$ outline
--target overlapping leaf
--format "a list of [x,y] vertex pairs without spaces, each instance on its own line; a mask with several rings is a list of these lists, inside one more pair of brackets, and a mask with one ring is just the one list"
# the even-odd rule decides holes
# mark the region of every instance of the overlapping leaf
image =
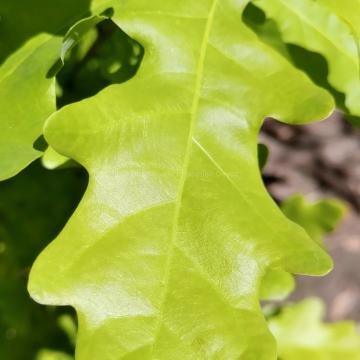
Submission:
[[346,210],[345,204],[335,199],[325,199],[315,202],[309,202],[299,195],[294,195],[282,204],[282,209],[287,217],[304,228],[312,239],[321,245],[323,245],[323,239],[324,235],[334,230],[344,215]]
[[319,299],[308,299],[297,304],[288,305],[282,310],[280,314],[274,317],[269,320],[269,326],[277,341],[279,349],[279,358],[283,360],[301,360],[305,359],[318,360],[360,360],[360,335],[353,322],[344,322],[332,324],[328,324],[321,322],[324,315],[324,305]]
[[35,360],[73,360],[73,357],[65,353],[52,350],[44,349],[40,351]]
[[308,237],[304,231],[286,219],[267,194],[261,180],[257,162],[257,134],[265,116],[270,115],[291,123],[300,123],[326,117],[333,109],[332,99],[269,47],[265,46],[240,20],[246,2],[234,0],[194,2],[187,0],[180,3],[176,1],[121,1],[112,19],[145,47],[145,56],[137,77],[124,84],[109,87],[91,99],[63,108],[48,121],[45,131],[46,139],[55,150],[74,159],[86,167],[90,175],[90,183],[81,204],[59,237],[42,253],[32,269],[29,288],[33,297],[41,303],[74,305],[79,317],[77,359],[276,359],[276,349],[258,305],[259,287],[264,274],[272,268],[306,274],[323,274],[331,268],[331,261],[319,246]]
[[328,63],[328,80],[333,87],[346,95],[346,105],[351,114],[360,116],[360,27],[360,4],[358,0],[337,1],[333,0],[276,0],[272,1],[262,0],[255,0],[252,2],[265,11],[268,17],[276,21],[280,29],[284,42],[295,44],[315,52],[319,53],[325,57]]
[[[69,0],[50,2],[42,0],[26,1],[17,1],[5,0],[0,3],[1,29],[2,35],[0,43],[0,63],[4,62],[0,67],[0,180],[6,179],[16,174],[41,155],[41,151],[34,148],[34,144],[41,134],[45,120],[56,110],[55,79],[55,66],[60,56],[64,58],[66,51],[92,26],[106,17],[102,16],[93,16],[76,23],[80,19],[88,15],[90,5],[88,0],[73,1]],[[63,35],[71,28],[63,41]]]
[[50,67],[57,57],[57,52],[61,45],[61,39],[42,34],[32,39],[0,67],[0,106],[1,110],[0,121],[0,179],[3,180],[14,175],[42,154],[39,150],[34,149],[33,145],[37,138],[41,135],[44,122],[49,115],[56,110],[54,79],[47,79],[46,75]]
[[[323,241],[324,236],[334,230],[344,215],[346,207],[343,203],[334,199],[325,199],[315,202],[310,202],[300,195],[293,195],[282,204],[281,208],[283,212],[288,218],[304,228],[310,237],[321,246],[324,246]],[[262,300],[280,300],[285,298],[294,290],[295,286],[293,276],[284,271],[274,270],[267,273],[262,282],[260,292],[260,296]]]

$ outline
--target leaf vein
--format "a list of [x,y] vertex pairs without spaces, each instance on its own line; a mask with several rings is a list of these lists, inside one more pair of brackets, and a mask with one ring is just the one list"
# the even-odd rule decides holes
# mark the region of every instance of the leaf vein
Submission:
[[[178,228],[178,224],[181,207],[181,201],[184,188],[186,182],[187,172],[190,161],[193,135],[195,131],[195,124],[200,98],[201,87],[203,79],[204,69],[204,64],[206,57],[208,44],[216,9],[217,8],[218,0],[213,0],[209,12],[208,18],[205,26],[204,33],[200,50],[199,62],[198,62],[196,82],[195,82],[193,102],[191,109],[191,120],[189,133],[182,173],[179,184],[178,196],[176,200],[175,207],[173,225],[173,229],[167,257],[167,261],[164,279],[165,288],[162,295],[162,300],[159,311],[159,318],[154,338],[154,345],[160,333],[162,321],[161,318],[163,307],[164,307],[168,290],[168,284],[170,276],[171,266],[174,253],[175,244]],[[153,355],[154,347],[153,345],[151,352]]]

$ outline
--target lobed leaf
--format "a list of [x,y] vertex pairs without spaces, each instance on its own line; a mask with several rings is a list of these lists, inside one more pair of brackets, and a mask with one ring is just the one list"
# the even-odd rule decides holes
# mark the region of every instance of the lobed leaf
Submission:
[[[291,220],[304,228],[310,237],[321,246],[324,247],[323,240],[324,236],[334,230],[344,216],[346,209],[345,205],[340,201],[333,199],[325,199],[315,202],[308,202],[302,195],[293,195],[281,205],[281,209],[286,216]],[[295,288],[295,283],[292,275],[284,271],[272,270],[267,273],[263,279],[260,290],[260,298],[263,300],[282,300],[288,296]]]
[[333,101],[325,91],[317,87],[273,50],[261,42],[240,20],[246,1],[223,0],[149,2],[136,0],[115,3],[113,21],[144,46],[145,54],[142,65],[134,79],[123,84],[110,86],[94,97],[63,108],[48,119],[45,129],[46,139],[56,151],[77,161],[88,170],[90,177],[88,189],[80,205],[60,235],[39,257],[32,269],[29,285],[30,294],[41,303],[61,305],[70,304],[76,308],[79,320],[77,359],[268,359],[276,359],[276,347],[259,307],[259,285],[269,270],[284,270],[294,273],[319,275],[331,270],[331,261],[326,253],[299,227],[285,218],[265,190],[258,167],[257,135],[265,116],[271,115],[290,123],[301,123],[324,118],[334,109]]
[[359,21],[360,17],[359,0],[334,1],[330,0],[276,0],[272,1],[260,0],[255,0],[252,2],[265,11],[267,16],[276,21],[285,42],[298,45],[312,51],[317,52],[324,56],[328,63],[328,80],[332,86],[346,95],[346,107],[352,115],[360,115],[360,30]]

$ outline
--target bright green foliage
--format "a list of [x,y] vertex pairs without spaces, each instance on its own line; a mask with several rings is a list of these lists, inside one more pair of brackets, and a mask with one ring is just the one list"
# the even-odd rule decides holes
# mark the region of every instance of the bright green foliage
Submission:
[[[303,227],[307,232],[311,238],[323,247],[323,237],[328,233],[334,230],[345,213],[345,205],[341,202],[334,199],[326,199],[313,203],[307,202],[303,196],[299,195],[294,195],[288,199],[282,204],[281,208],[284,214],[291,220]],[[260,287],[260,298],[263,300],[283,300],[295,289],[295,282],[293,276],[285,271],[277,270],[271,270],[265,274]],[[264,167],[267,161],[269,154],[269,150],[265,144],[258,144],[258,157],[260,170]]]
[[[87,0],[74,1],[70,0],[50,2],[42,0],[16,2],[7,0],[0,4],[0,14],[5,25],[4,30],[8,37],[0,41],[0,61],[6,59],[4,64],[0,67],[0,159],[0,180],[4,180],[16,174],[41,155],[42,151],[33,145],[42,133],[44,122],[56,109],[56,104],[61,105],[92,95],[103,87],[115,82],[125,81],[136,71],[138,62],[142,55],[140,48],[134,56],[131,52],[133,44],[125,40],[126,36],[122,31],[114,32],[112,41],[108,41],[106,46],[96,44],[101,61],[101,74],[97,71],[92,71],[93,79],[89,78],[89,66],[94,67],[94,57],[91,64],[85,61],[87,53],[96,40],[95,26],[107,18],[111,12],[85,17],[89,12]],[[83,69],[79,74],[77,79],[71,79],[72,92],[56,100],[56,90],[55,75],[62,67],[70,51],[79,43],[76,56],[77,62],[75,66],[79,66],[79,61],[83,61]],[[51,151],[44,162],[52,169],[60,159]],[[114,56],[117,56],[117,67],[123,66],[120,72],[114,67]],[[18,23],[13,23],[13,17],[22,23],[22,28],[18,29]],[[23,41],[27,41],[20,49],[16,49]],[[93,13],[98,14],[97,8],[93,6]],[[66,32],[64,39],[60,36]],[[63,81],[64,75],[58,78]],[[132,62],[126,65],[128,59]]]
[[[357,48],[358,60],[358,71],[357,78],[360,82],[360,4],[359,0],[347,0],[341,1],[341,6],[339,6],[339,1],[335,0],[321,0],[321,3],[325,5],[331,9],[335,13],[348,25],[350,32],[354,39]],[[340,108],[347,113],[351,112],[346,116],[350,123],[359,128],[360,122],[359,115],[358,111],[352,111],[354,107],[350,106],[347,109],[340,105]],[[358,82],[354,87],[355,88],[349,89],[353,93],[348,92],[347,94],[349,99],[354,103],[358,103],[360,94]],[[339,96],[335,96],[335,98]]]
[[42,154],[39,150],[34,149],[33,144],[42,133],[42,127],[47,117],[56,110],[55,85],[55,79],[48,76],[49,71],[60,55],[62,36],[77,19],[85,16],[88,10],[88,0],[56,0],[52,1],[40,0],[23,0],[17,1],[5,0],[0,2],[1,28],[0,55],[0,63],[6,61],[0,68],[0,175],[0,179],[5,179],[13,176]]
[[[309,236],[321,246],[323,246],[323,239],[326,234],[334,230],[345,213],[345,205],[340,201],[333,199],[324,199],[314,203],[306,201],[304,197],[300,195],[294,195],[288,199],[282,204],[281,208],[284,214],[291,220],[303,227],[307,232]],[[294,289],[295,285],[293,277],[289,273],[282,271],[271,271],[267,273],[262,282],[260,292],[260,298],[263,300],[280,300],[286,298]],[[258,153],[265,153],[263,150]]]
[[324,315],[324,305],[319,299],[308,299],[297,304],[289,305],[283,308],[278,316],[269,319],[269,326],[277,341],[279,350],[279,358],[282,360],[302,360],[306,359],[317,360],[360,360],[360,335],[352,322],[344,322],[333,324],[325,324],[321,322]]
[[282,204],[282,210],[289,219],[302,226],[307,232],[311,238],[322,246],[323,244],[323,238],[325,234],[334,230],[344,215],[346,209],[343,203],[334,199],[326,199],[313,203],[307,202],[301,195],[295,195]]
[[261,40],[278,51],[280,53],[289,60],[291,59],[287,46],[283,41],[279,30],[277,25],[275,21],[271,19],[267,19],[265,13],[251,2],[249,2],[246,7],[242,15],[244,21],[258,36]]
[[[290,123],[303,123],[324,118],[334,109],[333,100],[290,63],[291,56],[279,33],[279,28],[284,39],[321,53],[329,62],[329,83],[346,94],[349,111],[359,115],[358,15],[350,10],[356,0],[346,0],[340,9],[335,1],[254,1],[276,19],[266,21],[264,26],[252,25],[259,37],[240,21],[248,1],[238,0],[165,1],[131,0],[55,0],[3,1],[0,5],[2,39],[0,45],[0,103],[0,180],[12,176],[42,154],[33,145],[44,130],[49,146],[42,163],[49,168],[61,167],[69,157],[83,165],[90,174],[89,186],[82,202],[60,235],[40,256],[32,271],[29,287],[32,296],[39,302],[55,305],[73,305],[79,316],[77,360],[139,359],[143,360],[198,359],[276,359],[276,347],[260,309],[259,298],[283,298],[293,287],[292,273],[320,275],[330,270],[331,262],[319,240],[323,232],[330,230],[342,211],[338,206],[326,203],[307,205],[295,197],[283,207],[289,218],[302,224],[315,241],[292,222],[288,221],[266,193],[258,166],[257,136],[265,115]],[[5,261],[1,280],[7,292],[0,300],[8,319],[2,319],[6,327],[15,327],[12,322],[19,306],[7,300],[17,286],[24,299],[24,280],[16,281],[11,263],[18,256]],[[144,47],[145,57],[136,75],[143,48],[120,30],[111,32],[105,43],[99,43],[98,30],[112,22],[104,19],[114,13],[112,20]],[[39,179],[38,190],[62,204],[62,195],[55,172],[52,192]],[[32,335],[45,339],[49,335],[30,331],[30,320],[21,335],[25,345],[14,350],[20,360]],[[38,355],[39,360],[70,359],[67,354],[44,349]],[[34,211],[37,229],[45,218],[52,227],[51,216]],[[18,194],[32,204],[32,187],[24,186]],[[60,326],[74,336],[74,324],[61,317]],[[20,214],[15,223],[34,224],[17,209]],[[135,74],[133,79],[121,85],[113,85],[95,95],[102,87],[127,80]],[[313,223],[325,211],[329,216],[325,222]],[[25,322],[27,310],[35,305],[21,305]],[[264,164],[267,154],[261,146],[259,156]],[[66,61],[66,65],[55,81],[54,76]],[[90,99],[55,109],[93,95]],[[5,196],[4,209],[12,209]],[[55,317],[51,315],[49,325],[54,325]],[[42,345],[38,341],[31,354]]]
[[268,18],[275,20],[278,25],[284,41],[288,43],[295,44],[315,52],[319,53],[325,57],[328,63],[328,82],[336,89],[346,95],[346,105],[351,114],[359,116],[360,112],[360,30],[360,0],[347,0],[343,1],[333,0],[254,0],[253,3],[265,11]]
[[[295,282],[293,276],[287,272],[282,270],[269,270],[264,276],[261,283],[259,292],[259,296],[261,300],[280,300],[285,298],[293,291],[295,286]],[[258,158],[260,170],[262,170],[266,163],[269,155],[269,150],[267,146],[263,144],[258,144]]]
[[121,85],[110,86],[94,97],[63,108],[51,117],[45,127],[45,138],[56,151],[77,161],[88,170],[90,177],[88,189],[80,205],[60,235],[39,257],[32,270],[29,286],[32,296],[41,303],[75,306],[79,317],[77,359],[197,359],[276,359],[276,348],[259,307],[259,289],[262,278],[270,270],[284,270],[294,273],[320,275],[330,270],[331,261],[324,251],[297,226],[286,219],[268,195],[261,180],[257,157],[257,136],[264,117],[269,114],[289,123],[301,123],[326,117],[333,109],[333,100],[263,42],[240,21],[245,2],[232,0],[218,1],[148,1],[122,1],[112,20],[144,46],[145,54],[142,64],[135,78]]
[[55,111],[55,102],[54,79],[46,79],[46,73],[57,57],[50,54],[56,53],[61,43],[60,38],[52,38],[48,35],[43,34],[34,38],[6,61],[0,69],[0,104],[1,112],[0,119],[1,123],[0,140],[0,179],[5,179],[13,176],[35,159],[41,156],[41,152],[34,149],[33,144],[41,134],[44,122],[49,115]]
[[295,281],[293,276],[287,272],[282,270],[271,270],[266,273],[261,283],[260,291],[259,296],[261,300],[283,300],[290,295],[293,291],[295,287]]
[[[346,22],[349,27],[352,34],[355,38],[356,43],[358,48],[360,47],[359,39],[360,39],[360,2],[357,0],[343,0],[341,3],[341,7],[337,0],[320,0],[319,2],[330,9],[345,22]],[[360,52],[358,52],[359,60],[360,62]]]
[[[71,169],[57,173],[45,170],[37,162],[12,179],[0,183],[0,348],[1,360],[33,360],[38,350],[46,346],[71,350],[71,346],[57,324],[59,315],[59,310],[38,305],[30,299],[26,290],[26,286],[29,270],[36,256],[56,235],[64,225],[80,198],[86,184],[86,177],[83,171]],[[65,329],[65,325],[63,319],[61,328]]]
[[52,170],[62,166],[67,163],[69,159],[66,157],[59,154],[53,149],[49,146],[44,153],[41,159],[42,165],[46,168],[50,170]]

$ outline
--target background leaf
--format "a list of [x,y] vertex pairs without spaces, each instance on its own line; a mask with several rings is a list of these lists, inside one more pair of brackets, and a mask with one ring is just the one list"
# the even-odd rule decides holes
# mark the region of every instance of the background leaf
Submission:
[[270,318],[269,322],[269,326],[277,341],[279,349],[279,358],[283,360],[301,360],[307,358],[313,360],[336,360],[340,359],[349,360],[356,360],[360,359],[360,335],[355,328],[355,324],[349,321],[332,324],[321,323],[325,311],[323,303],[318,299],[313,298],[305,300],[297,304],[288,305],[282,309],[279,315]]
[[346,95],[345,105],[351,114],[359,116],[360,112],[359,98],[360,94],[360,84],[359,29],[358,14],[356,10],[359,6],[358,0],[348,0],[344,2],[335,1],[291,0],[287,1],[279,0],[270,1],[256,0],[252,2],[265,11],[268,18],[275,20],[279,27],[283,40],[287,43],[294,44],[323,55],[328,63],[328,80],[333,87]]
[[329,233],[335,229],[339,222],[343,217],[347,208],[344,203],[335,199],[326,199],[311,203],[311,202],[306,201],[304,197],[300,195],[294,195],[282,204],[282,210],[289,219],[295,222],[304,228],[312,239],[321,245],[323,245],[323,238],[325,234]]
[[27,1],[17,1],[5,0],[0,3],[1,25],[1,32],[7,35],[2,37],[0,44],[0,62],[5,61],[0,68],[0,106],[1,110],[0,121],[0,180],[4,180],[16,174],[41,155],[41,149],[36,149],[36,140],[41,136],[43,125],[48,116],[56,110],[55,80],[53,76],[59,67],[59,55],[63,56],[69,47],[69,41],[75,42],[74,33],[78,34],[76,40],[91,26],[98,21],[100,17],[93,17],[83,20],[70,30],[63,44],[62,37],[70,27],[89,12],[89,4],[87,0],[82,0],[74,2],[68,0],[47,2],[43,0]]

